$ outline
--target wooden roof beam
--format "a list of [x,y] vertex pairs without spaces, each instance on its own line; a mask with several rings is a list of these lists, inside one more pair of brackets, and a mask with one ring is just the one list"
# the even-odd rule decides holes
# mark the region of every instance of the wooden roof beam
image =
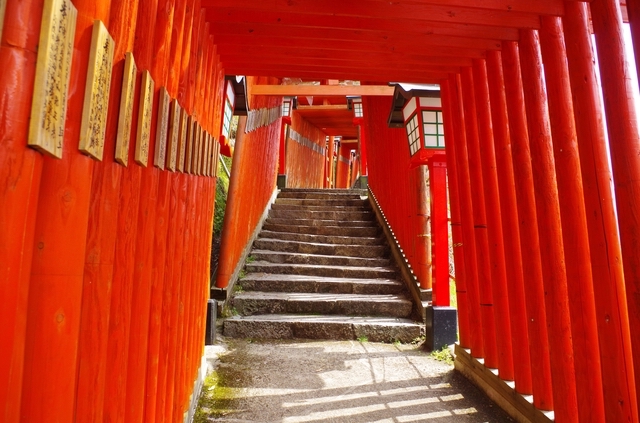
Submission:
[[[335,16],[344,16],[370,18],[374,18],[383,16],[387,18],[405,19],[409,16],[418,20],[465,24],[470,24],[516,28],[538,29],[540,25],[539,13],[532,13],[503,10],[475,8],[466,6],[436,5],[425,3],[406,2],[398,1],[360,0],[356,2],[320,2],[316,0],[298,0],[294,2],[287,0],[266,1],[262,0],[243,0],[241,10],[251,9],[263,11],[291,12],[314,15],[318,15],[318,19],[331,19]],[[202,0],[202,7],[238,7],[238,0]]]
[[384,16],[368,18],[345,16],[333,16],[329,18],[301,13],[277,12],[269,10],[262,10],[244,9],[236,7],[229,8],[217,7],[210,7],[206,13],[207,19],[214,26],[221,23],[232,23],[273,24],[285,27],[298,26],[307,28],[356,30],[361,31],[400,31],[404,33],[431,33],[435,35],[443,35],[487,39],[493,39],[517,41],[519,37],[518,29],[512,28],[420,20],[407,17],[403,21],[402,28],[398,28],[398,20],[389,18]]
[[[383,85],[355,85],[351,86],[341,85],[257,85],[252,87],[252,94],[257,95],[292,96],[320,96],[324,97],[335,96],[393,96],[394,91],[394,87]],[[332,105],[330,106],[316,106],[320,108],[335,110],[342,110],[347,107],[343,105]],[[303,110],[306,106],[299,106]]]

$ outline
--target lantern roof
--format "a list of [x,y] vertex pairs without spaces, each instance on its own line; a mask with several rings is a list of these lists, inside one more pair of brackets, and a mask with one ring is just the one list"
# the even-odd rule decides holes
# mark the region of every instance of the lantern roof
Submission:
[[390,128],[400,128],[404,127],[404,119],[402,110],[408,101],[414,97],[421,97],[440,98],[440,87],[436,84],[418,84],[394,83],[395,88],[393,97],[392,104],[387,123]]

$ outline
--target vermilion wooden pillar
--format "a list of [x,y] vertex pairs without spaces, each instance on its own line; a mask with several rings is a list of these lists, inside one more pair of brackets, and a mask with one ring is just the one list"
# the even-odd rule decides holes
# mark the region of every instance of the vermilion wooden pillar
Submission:
[[428,161],[429,175],[430,204],[431,250],[431,257],[433,281],[433,306],[450,306],[449,279],[449,251],[447,202],[447,186],[446,155],[442,154],[436,154]]
[[567,1],[565,5],[566,14],[563,19],[577,133],[589,236],[590,255],[595,295],[597,299],[596,310],[601,360],[606,421],[638,421],[635,380],[633,373],[631,346],[620,244],[610,182],[612,178],[608,160],[607,144],[604,131],[603,112],[599,91],[599,85],[594,66],[594,53],[592,49],[587,6],[583,3]]
[[[486,326],[483,321],[480,304],[479,287],[473,219],[473,212],[471,196],[470,176],[467,156],[466,137],[464,126],[465,116],[462,109],[462,97],[460,77],[459,75],[451,75],[449,79],[451,91],[453,124],[455,132],[454,137],[455,146],[446,152],[452,152],[452,159],[456,164],[460,210],[462,241],[460,248],[464,257],[465,271],[465,278],[468,300],[468,320],[470,328],[470,346],[472,355],[477,358],[483,358],[485,354],[484,330]],[[448,139],[445,144],[447,149],[452,143]]]
[[[22,421],[72,421],[74,417],[77,381],[76,376],[82,293],[82,283],[85,254],[93,160],[78,151],[81,119],[66,119],[62,160],[49,157],[44,159],[35,230],[35,244],[29,294],[25,356],[21,417]],[[68,116],[78,116],[82,115],[92,29],[94,18],[109,23],[109,1],[76,0],[74,4],[78,10],[71,74],[67,100]],[[43,390],[43,386],[53,387]]]
[[[109,31],[115,42],[114,63],[109,100],[109,108],[106,127],[103,161],[94,165],[93,173],[83,288],[82,310],[78,359],[78,381],[76,407],[76,422],[103,422],[104,395],[111,300],[111,292],[114,270],[118,217],[118,204],[120,196],[120,183],[126,168],[114,160],[125,60],[125,54],[133,49],[133,38],[137,13],[138,0],[111,1],[110,12]],[[131,157],[129,166],[135,166]],[[130,132],[135,135],[135,128]]]
[[286,182],[286,152],[287,132],[288,132],[287,128],[291,126],[291,116],[284,116],[280,119],[282,119],[280,139],[279,147],[278,166],[278,186],[281,188],[286,188],[287,183]]
[[521,30],[520,51],[520,58],[522,65],[522,76],[529,131],[534,185],[542,261],[542,265],[548,328],[548,341],[560,354],[551,354],[550,358],[553,387],[555,417],[560,421],[577,421],[578,417],[573,345],[571,341],[571,328],[567,282],[558,193],[546,96],[543,78],[538,35],[534,30]]
[[0,108],[0,179],[0,227],[4,229],[0,233],[0,297],[3,303],[0,309],[0,346],[0,420],[9,423],[19,422],[22,387],[28,299],[33,251],[33,242],[43,155],[27,147],[28,132],[32,101],[37,53],[43,5],[41,0],[20,2],[12,1],[6,5],[0,55],[0,97],[11,101],[5,101]]
[[[476,107],[479,137],[479,144],[473,148],[480,161],[485,200],[485,220],[487,227],[488,248],[492,281],[496,337],[498,352],[499,376],[504,380],[514,380],[513,358],[511,334],[511,320],[507,285],[500,203],[496,167],[492,121],[489,107]],[[484,59],[474,59],[473,64],[473,74],[476,102],[481,105],[490,104],[486,63]]]
[[[640,208],[637,204],[640,194],[640,162],[636,159],[640,153],[640,142],[633,91],[628,74],[628,66],[624,54],[624,42],[622,32],[622,21],[618,2],[611,0],[595,0],[590,6],[598,56],[606,116],[615,192],[616,208],[620,237],[626,289],[630,330],[633,335],[640,333],[640,224]],[[640,336],[631,336],[636,387],[640,386]],[[636,389],[636,403],[640,403],[640,392]],[[637,22],[637,14],[632,14],[634,26]],[[631,7],[636,10],[636,2],[632,2]],[[635,44],[639,38],[634,37]]]
[[595,305],[591,268],[588,235],[575,123],[562,24],[559,17],[541,17],[540,40],[541,50],[544,61],[546,86],[549,99],[549,112],[553,142],[553,147],[557,180],[566,268],[568,292],[571,298],[569,302],[572,333],[571,337],[575,351],[579,352],[574,355],[579,418],[581,422],[600,422],[605,421],[599,349],[592,347],[598,344]]
[[[150,69],[152,61],[152,50],[153,44],[149,42],[149,35],[155,33],[155,27],[157,0],[139,0],[133,52],[138,70],[138,74],[132,122],[134,127],[130,143],[129,155],[131,162],[122,178],[120,199],[118,209],[118,219],[115,262],[110,311],[104,408],[104,419],[115,421],[124,419],[126,399],[130,323],[132,311],[132,298],[134,287],[134,274],[137,263],[136,256],[136,242],[138,231],[140,195],[141,186],[142,167],[134,162],[138,116],[140,97],[140,88],[143,71]],[[151,138],[149,148],[150,152],[154,151],[155,140]],[[153,153],[150,153],[150,162],[153,158]]]
[[445,147],[448,170],[448,183],[451,220],[452,246],[454,258],[456,293],[458,314],[459,340],[461,347],[470,348],[471,333],[469,318],[469,303],[467,295],[467,286],[465,274],[465,258],[461,249],[462,241],[459,194],[458,187],[458,178],[455,157],[454,122],[452,89],[451,80],[442,80],[440,84],[443,110],[443,120],[445,135]]
[[367,160],[367,134],[363,124],[363,118],[354,118],[354,124],[358,125],[359,140],[358,144],[360,157],[359,161],[360,167],[360,175],[366,179],[368,175]]
[[526,308],[529,344],[531,361],[532,387],[534,398],[534,405],[541,410],[553,410],[553,392],[551,383],[550,352],[545,304],[545,295],[543,279],[535,193],[533,185],[533,174],[520,65],[518,47],[516,42],[504,42],[502,53],[506,101],[511,139],[511,144],[520,238],[519,250],[522,258],[524,291],[526,298]]
[[334,152],[335,148],[334,141],[334,137],[330,135],[328,142],[328,158],[327,167],[325,173],[325,188],[332,188],[333,178],[333,174]]
[[496,168],[501,214],[502,233],[503,237],[507,286],[509,298],[509,309],[511,324],[511,337],[513,356],[515,387],[516,391],[522,394],[532,394],[531,365],[524,285],[523,266],[520,245],[520,233],[518,223],[518,213],[514,173],[511,150],[511,145],[501,53],[497,51],[487,51],[487,68],[489,88]]
[[416,207],[415,223],[413,229],[413,234],[415,245],[414,271],[422,289],[432,289],[432,265],[431,236],[433,235],[430,230],[429,191],[427,185],[427,165],[421,165],[412,170],[414,182],[414,195]]
[[495,309],[493,302],[493,290],[489,258],[489,243],[488,239],[484,195],[484,185],[481,168],[481,159],[479,149],[479,140],[473,77],[471,67],[464,67],[461,74],[462,103],[464,108],[464,117],[466,133],[466,143],[459,142],[457,146],[462,146],[461,152],[466,149],[466,155],[462,155],[462,160],[468,162],[469,170],[470,200],[472,205],[473,219],[469,224],[473,226],[477,267],[477,274],[484,346],[485,365],[490,368],[499,368],[499,361],[498,357]]

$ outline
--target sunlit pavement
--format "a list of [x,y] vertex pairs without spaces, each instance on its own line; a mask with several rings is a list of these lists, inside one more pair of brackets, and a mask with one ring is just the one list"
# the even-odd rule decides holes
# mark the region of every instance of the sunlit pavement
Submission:
[[209,356],[219,358],[213,361],[220,381],[214,393],[216,410],[208,421],[241,422],[284,422],[288,423],[309,422],[413,422],[427,421],[448,422],[512,422],[510,418],[463,377],[453,370],[453,366],[433,359],[417,345],[405,344],[387,344],[351,341],[261,341],[227,339],[207,352]]

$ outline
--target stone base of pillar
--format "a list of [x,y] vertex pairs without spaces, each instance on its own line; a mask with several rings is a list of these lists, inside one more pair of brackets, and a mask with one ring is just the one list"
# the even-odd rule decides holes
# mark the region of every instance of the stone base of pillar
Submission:
[[277,188],[279,189],[283,189],[287,187],[287,175],[285,174],[278,174],[277,177]]
[[359,181],[359,188],[364,190],[368,189],[368,176],[360,176]]
[[426,308],[426,339],[424,344],[425,348],[431,351],[435,350],[439,350],[446,346],[456,343],[458,339],[457,334],[457,310],[451,307],[430,306]]

